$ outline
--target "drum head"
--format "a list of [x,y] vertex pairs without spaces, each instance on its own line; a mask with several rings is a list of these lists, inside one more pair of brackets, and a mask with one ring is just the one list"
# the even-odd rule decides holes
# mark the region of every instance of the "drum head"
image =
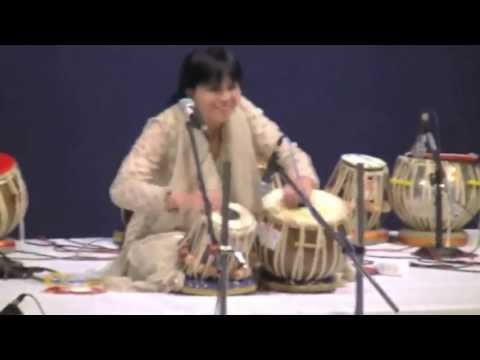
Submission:
[[7,173],[12,169],[13,169],[16,164],[16,162],[14,158],[9,155],[5,153],[0,153],[0,176],[1,176]]
[[386,162],[378,158],[373,157],[368,155],[358,154],[346,154],[341,157],[344,162],[353,167],[354,167],[358,164],[363,164],[366,171],[367,170],[381,170],[387,166]]
[[[283,189],[276,189],[263,198],[263,205],[266,211],[277,221],[291,225],[296,224],[300,224],[307,227],[317,227],[318,224],[311,214],[308,208],[304,207],[293,209],[288,209],[283,203]],[[329,224],[337,224],[346,219],[348,212],[345,202],[337,196],[321,190],[313,190],[311,195],[310,200],[315,208]]]
[[[228,224],[229,230],[234,231],[240,231],[244,229],[248,229],[252,227],[256,222],[252,214],[245,208],[239,204],[233,203],[229,204],[230,215]],[[220,212],[213,212],[212,215],[212,221],[217,228],[221,228],[222,222],[222,216]]]

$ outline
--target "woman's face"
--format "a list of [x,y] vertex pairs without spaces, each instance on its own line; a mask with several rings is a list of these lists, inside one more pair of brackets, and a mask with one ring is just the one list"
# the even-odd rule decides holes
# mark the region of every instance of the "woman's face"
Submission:
[[209,129],[215,130],[221,127],[230,117],[239,103],[241,96],[241,89],[239,84],[234,82],[231,79],[227,78],[217,85],[199,85],[190,91],[190,95],[198,108],[202,117]]

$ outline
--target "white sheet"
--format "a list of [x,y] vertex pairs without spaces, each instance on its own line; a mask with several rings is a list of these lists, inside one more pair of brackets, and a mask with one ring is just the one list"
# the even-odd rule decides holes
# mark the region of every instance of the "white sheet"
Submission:
[[[111,292],[97,295],[60,295],[44,293],[45,285],[34,280],[0,280],[0,309],[21,293],[27,292],[35,295],[42,305],[47,315],[141,314],[170,315],[207,315],[214,314],[216,297],[197,297],[168,294],[120,293]],[[480,314],[480,273],[464,273],[432,269],[408,268],[408,275],[403,277],[381,276],[374,277],[399,307],[402,314]],[[302,294],[262,293],[246,296],[228,298],[228,314],[234,315],[259,314],[276,315],[353,314],[355,301],[355,282],[330,294],[306,295]],[[77,273],[91,273],[100,269],[107,265],[109,261],[22,261],[26,266],[36,265],[48,267],[64,272]],[[365,297],[364,301],[366,314],[393,314],[389,307],[365,278]],[[20,306],[24,313],[33,315],[40,313],[33,300],[26,298]],[[61,255],[48,248],[41,248],[19,243],[19,248],[26,250]],[[396,248],[396,245],[377,245],[377,248]],[[111,239],[103,239],[101,243],[111,245]],[[476,233],[471,231],[471,239],[476,240]],[[87,242],[95,239],[76,239]],[[397,253],[384,253],[390,255],[401,255]],[[473,249],[471,244],[466,250]],[[26,255],[12,254],[17,257]]]

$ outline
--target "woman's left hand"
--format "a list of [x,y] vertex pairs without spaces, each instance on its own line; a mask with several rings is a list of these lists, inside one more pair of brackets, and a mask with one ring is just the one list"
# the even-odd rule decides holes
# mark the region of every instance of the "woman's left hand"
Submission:
[[[283,200],[284,204],[287,208],[292,209],[297,208],[300,204],[301,200],[293,188],[289,185],[283,187]],[[311,194],[314,188],[314,182],[312,179],[305,177],[301,177],[294,180],[296,184],[303,192],[309,199]]]

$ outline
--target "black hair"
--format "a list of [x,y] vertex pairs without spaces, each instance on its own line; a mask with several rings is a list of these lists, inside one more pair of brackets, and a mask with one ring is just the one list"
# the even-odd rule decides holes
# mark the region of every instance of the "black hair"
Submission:
[[241,84],[243,77],[242,67],[236,57],[229,51],[222,47],[210,47],[205,49],[197,49],[188,54],[184,60],[181,67],[179,78],[177,92],[170,98],[170,104],[172,105],[182,98],[187,96],[186,91],[200,85],[218,86],[225,78],[229,78],[235,83]]

